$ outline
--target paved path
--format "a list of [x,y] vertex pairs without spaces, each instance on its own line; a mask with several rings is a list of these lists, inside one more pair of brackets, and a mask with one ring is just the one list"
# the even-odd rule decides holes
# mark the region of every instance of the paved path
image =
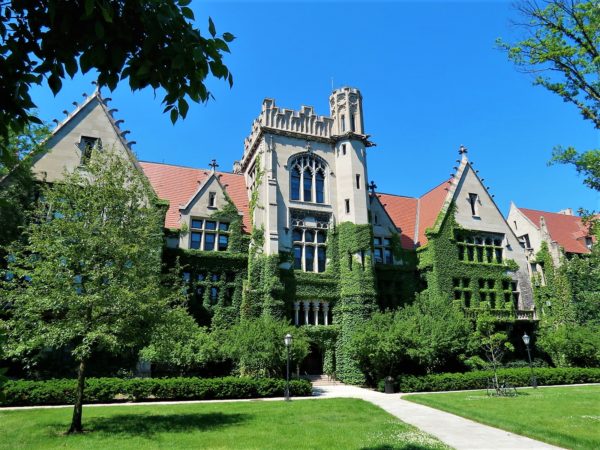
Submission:
[[363,399],[376,405],[403,421],[412,425],[436,437],[457,450],[499,450],[508,449],[512,450],[523,449],[539,450],[558,449],[560,448],[479,423],[445,412],[407,401],[402,399],[400,394],[387,394],[347,385],[334,385],[315,387],[315,394],[320,398],[350,397]]

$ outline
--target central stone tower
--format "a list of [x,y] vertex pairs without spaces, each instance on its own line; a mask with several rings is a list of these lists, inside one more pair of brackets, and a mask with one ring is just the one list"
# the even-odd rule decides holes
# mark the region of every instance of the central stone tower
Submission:
[[356,224],[367,224],[369,220],[368,204],[366,146],[370,145],[364,132],[362,105],[362,97],[358,89],[348,87],[344,87],[333,91],[329,98],[330,108],[330,116],[333,120],[332,138],[334,143],[337,173],[336,181],[338,203],[336,204],[338,223],[349,222]]

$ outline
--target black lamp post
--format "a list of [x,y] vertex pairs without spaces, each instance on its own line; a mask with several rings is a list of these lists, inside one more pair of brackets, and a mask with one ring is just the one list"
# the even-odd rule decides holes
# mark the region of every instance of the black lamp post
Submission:
[[289,379],[290,375],[290,347],[292,343],[292,335],[288,333],[284,338],[284,343],[286,347],[287,357],[286,383],[285,394],[285,401],[290,401]]
[[523,341],[526,346],[528,357],[531,374],[531,385],[534,389],[537,388],[537,380],[534,374],[529,344],[530,342],[530,337],[525,333],[522,338]]

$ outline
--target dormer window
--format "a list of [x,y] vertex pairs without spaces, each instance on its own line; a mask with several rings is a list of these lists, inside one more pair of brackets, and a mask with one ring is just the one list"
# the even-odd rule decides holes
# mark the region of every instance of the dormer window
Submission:
[[91,158],[94,149],[102,149],[102,144],[100,138],[86,136],[82,136],[80,139],[79,148],[81,152],[81,158],[80,165],[87,165]]
[[588,237],[590,236],[586,237],[585,238],[585,243],[586,247],[590,250],[592,249],[593,241],[592,237]]
[[470,205],[471,211],[471,213],[473,217],[479,217],[478,208],[478,203],[479,201],[478,194],[474,193],[469,193],[468,196],[468,200]]

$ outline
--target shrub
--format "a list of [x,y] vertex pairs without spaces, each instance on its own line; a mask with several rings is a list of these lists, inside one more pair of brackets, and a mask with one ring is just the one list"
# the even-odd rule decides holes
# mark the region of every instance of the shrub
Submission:
[[[281,379],[264,378],[260,379],[231,377],[217,378],[193,378],[145,378],[129,379],[107,378],[89,378],[86,383],[84,403],[97,403],[121,401],[201,400],[224,399],[236,399],[284,396],[285,380]],[[0,405],[5,406],[23,406],[68,404],[73,403],[75,397],[76,379],[54,379],[45,381],[30,381],[26,380],[8,381],[4,387],[5,400]],[[292,396],[310,396],[312,392],[311,383],[305,380],[293,380],[289,383]]]
[[[493,371],[475,371],[463,373],[446,373],[421,376],[401,375],[396,378],[395,388],[401,392],[422,392],[445,391],[476,389],[485,389],[493,375]],[[539,385],[556,385],[586,383],[600,383],[600,368],[535,368],[535,375]],[[517,387],[522,386],[529,386],[531,373],[529,368],[514,368],[510,369],[498,369],[498,377],[501,382],[507,382]],[[383,391],[383,380],[378,384],[379,390]]]

